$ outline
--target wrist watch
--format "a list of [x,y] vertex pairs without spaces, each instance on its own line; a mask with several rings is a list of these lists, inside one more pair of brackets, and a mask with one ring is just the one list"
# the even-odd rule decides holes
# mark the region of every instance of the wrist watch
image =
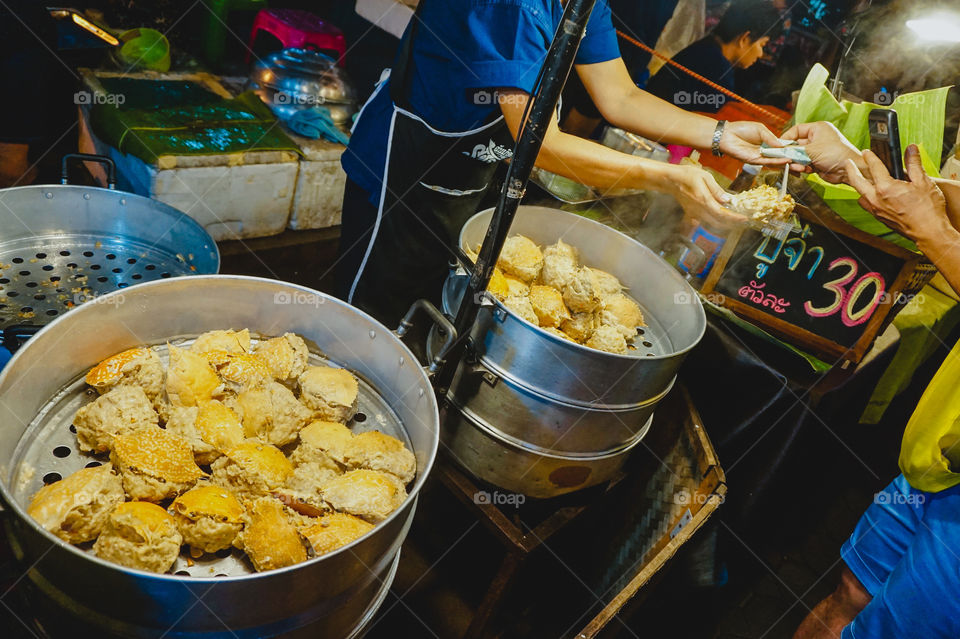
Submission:
[[713,156],[722,157],[723,153],[720,148],[720,143],[727,121],[725,120],[718,121],[713,135],[711,148]]

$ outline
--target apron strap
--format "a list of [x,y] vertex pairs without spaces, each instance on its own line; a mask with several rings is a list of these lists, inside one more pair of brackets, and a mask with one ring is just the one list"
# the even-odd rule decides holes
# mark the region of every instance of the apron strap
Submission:
[[413,65],[413,40],[417,32],[420,20],[421,10],[427,0],[419,0],[406,33],[399,50],[391,73],[390,84],[391,98],[394,104],[406,110],[411,110],[408,99],[408,89],[410,81],[410,76]]

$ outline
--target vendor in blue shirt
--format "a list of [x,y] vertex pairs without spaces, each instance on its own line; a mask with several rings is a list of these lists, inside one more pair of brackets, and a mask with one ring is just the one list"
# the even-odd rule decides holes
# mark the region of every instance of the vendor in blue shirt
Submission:
[[[337,271],[338,295],[390,325],[395,324],[417,298],[438,299],[461,226],[477,209],[499,162],[509,158],[528,100],[563,12],[562,0],[423,0],[405,35],[392,72],[382,80],[360,113],[341,165],[347,173]],[[648,137],[724,153],[753,163],[780,163],[760,158],[759,144],[779,145],[778,139],[760,124],[749,122],[719,123],[711,118],[688,113],[635,87],[620,56],[607,0],[597,0],[576,58],[576,71],[605,118],[612,124]],[[653,189],[674,195],[688,213],[722,226],[742,222],[742,218],[723,208],[728,196],[707,172],[692,166],[670,165],[627,155],[559,131],[555,118],[546,133],[537,166],[592,186]]]

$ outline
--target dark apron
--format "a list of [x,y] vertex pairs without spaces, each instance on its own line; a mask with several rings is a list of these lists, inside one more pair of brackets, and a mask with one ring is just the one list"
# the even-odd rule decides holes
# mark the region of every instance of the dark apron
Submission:
[[[412,43],[419,19],[419,6],[388,82],[394,107],[387,144],[387,160],[383,176],[384,186],[371,237],[348,294],[348,301],[390,326],[394,326],[414,301],[423,297],[437,304],[461,227],[476,212],[501,160],[512,155],[513,139],[500,113],[490,121],[470,131],[448,132],[436,130],[415,114],[409,106],[408,92],[412,63]],[[341,242],[350,247],[357,238],[342,237]]]

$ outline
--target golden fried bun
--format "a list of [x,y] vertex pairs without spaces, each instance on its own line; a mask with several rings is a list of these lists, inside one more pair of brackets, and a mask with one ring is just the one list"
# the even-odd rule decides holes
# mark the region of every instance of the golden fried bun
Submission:
[[532,285],[529,296],[530,303],[541,327],[559,327],[564,320],[570,318],[570,314],[564,303],[563,297],[560,292],[551,287],[539,285]]
[[171,515],[159,506],[148,502],[133,501],[119,504],[110,515],[104,530],[93,546],[94,554],[103,559],[130,568],[163,574],[171,568],[179,554],[182,538]]
[[125,493],[130,499],[157,502],[174,497],[190,489],[204,473],[195,463],[192,445],[185,439],[157,428],[115,437],[110,460],[120,473]]
[[76,544],[94,540],[100,535],[111,513],[118,504],[124,501],[124,493],[120,478],[113,472],[110,464],[80,469],[67,477],[43,487],[33,496],[27,512],[41,527],[67,542]]
[[363,468],[390,473],[406,484],[413,480],[416,474],[416,460],[414,454],[398,439],[378,431],[368,431],[354,435],[349,448],[349,452],[344,461],[347,466],[353,468]]
[[514,314],[520,318],[529,322],[535,325],[539,325],[539,321],[528,295],[522,296],[510,296],[503,301],[504,306]]
[[245,328],[240,331],[226,330],[213,330],[199,335],[190,347],[190,351],[200,354],[215,351],[222,351],[230,353],[249,353],[251,349],[251,342],[249,330]]
[[306,504],[318,510],[326,510],[326,505],[321,496],[321,488],[326,482],[343,473],[342,469],[328,456],[325,461],[304,461],[297,464],[284,487],[277,492],[285,498],[291,500],[291,504],[301,503]]
[[232,546],[235,539],[243,527],[244,507],[232,492],[225,488],[213,485],[198,485],[177,498],[169,508],[185,543],[204,552],[212,553]]
[[273,497],[264,497],[252,501],[247,504],[244,529],[237,537],[235,544],[245,552],[258,572],[282,568],[307,560],[306,551],[301,537],[281,502]]
[[558,328],[550,327],[545,327],[541,329],[550,334],[563,339],[567,341],[574,341],[571,337]]
[[510,288],[505,276],[499,269],[495,267],[487,288],[487,291],[497,299],[503,301],[510,293]]
[[176,406],[196,406],[199,402],[209,400],[223,388],[220,379],[216,372],[210,365],[205,357],[193,352],[169,345],[170,358],[166,381],[166,390],[169,401]]
[[211,351],[204,354],[210,364],[217,372],[223,382],[226,389],[236,392],[241,392],[247,389],[260,387],[273,380],[271,369],[263,359],[257,355],[245,353],[241,354],[222,351]]
[[300,430],[310,419],[312,414],[310,410],[298,401],[292,391],[284,385],[271,380],[265,386],[244,391],[237,396],[237,402],[241,412],[244,433],[247,438],[256,438],[273,445],[282,446],[294,442]]
[[618,354],[626,353],[627,349],[627,343],[620,329],[616,327],[607,325],[603,325],[598,327],[587,341],[586,346],[602,351]]
[[568,308],[575,313],[589,313],[595,311],[601,303],[601,296],[594,290],[592,278],[587,269],[578,269],[563,289],[563,299]]
[[623,287],[618,278],[611,274],[601,270],[587,267],[587,270],[591,278],[594,290],[602,299],[622,292]]
[[351,430],[341,423],[324,421],[313,421],[302,429],[299,434],[300,443],[291,455],[291,460],[295,463],[301,463],[313,461],[323,463],[329,458],[340,464],[345,464],[353,443],[353,434]]
[[578,269],[578,257],[576,249],[560,240],[555,244],[548,246],[543,253],[543,265],[539,280],[541,284],[561,290],[572,280]]
[[118,386],[127,385],[140,387],[154,405],[162,395],[164,390],[164,366],[156,352],[149,348],[133,348],[105,359],[87,373],[85,382],[102,394]]
[[598,314],[599,321],[603,325],[612,326],[619,329],[626,340],[630,340],[636,337],[636,328],[645,325],[642,311],[632,299],[621,293],[604,299],[601,309]]
[[377,523],[385,519],[404,502],[407,494],[403,483],[391,474],[372,470],[360,469],[347,472],[330,480],[323,485],[320,492],[323,499],[332,509],[354,515],[373,523]]
[[293,465],[278,448],[255,440],[245,440],[225,453],[211,465],[211,483],[230,489],[241,498],[255,498],[266,495],[282,487],[293,472]]
[[244,438],[244,433],[241,421],[233,411],[219,401],[212,400],[203,402],[199,405],[195,423],[196,430],[201,439],[219,452],[227,451],[239,444]]
[[263,359],[269,367],[273,376],[277,381],[286,382],[295,380],[308,366],[309,352],[307,345],[301,337],[292,333],[286,333],[282,336],[259,342],[255,349],[255,353]]
[[150,400],[139,386],[129,386],[121,385],[98,397],[95,401],[80,408],[75,415],[73,422],[76,429],[79,447],[81,451],[105,452],[112,447],[114,438],[119,435],[130,434],[140,430],[157,428],[159,419],[151,404]]
[[573,313],[570,319],[565,320],[561,325],[561,330],[569,337],[575,341],[582,344],[589,340],[599,323],[596,317],[593,313]]
[[497,265],[505,274],[511,275],[525,282],[532,282],[539,276],[544,262],[544,257],[539,247],[531,240],[521,235],[514,235],[505,240]]
[[528,284],[524,283],[523,281],[511,276],[505,275],[504,278],[508,288],[508,292],[507,297],[519,296],[524,297],[528,296],[530,288]]
[[358,539],[374,528],[373,525],[361,519],[348,514],[332,512],[319,518],[309,525],[300,530],[301,535],[307,540],[315,556],[319,556],[329,553]]
[[357,380],[348,370],[326,366],[310,366],[298,377],[301,392],[300,401],[314,412],[314,418],[318,419],[345,423],[351,419],[357,411],[359,388]]

